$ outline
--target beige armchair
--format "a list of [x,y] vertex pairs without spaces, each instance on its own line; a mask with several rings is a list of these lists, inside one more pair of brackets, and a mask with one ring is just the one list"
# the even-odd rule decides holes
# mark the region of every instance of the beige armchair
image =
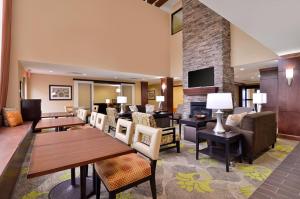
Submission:
[[106,108],[107,115],[108,119],[108,123],[109,127],[108,128],[108,132],[110,132],[110,130],[114,130],[115,132],[116,128],[116,123],[118,116],[118,114],[116,108]]
[[[132,153],[125,155],[120,156],[95,163],[95,169],[97,174],[96,179],[96,199],[100,199],[101,182],[103,183],[109,193],[109,199],[115,199],[117,194],[127,189],[134,187],[138,185],[147,181],[150,181],[151,190],[152,194],[152,198],[157,198],[156,189],[155,175],[156,171],[156,164],[159,157],[160,145],[162,133],[161,129],[153,128],[146,126],[140,125],[136,125],[133,147],[140,154]],[[151,137],[149,145],[147,145],[142,142],[142,137],[145,135]],[[142,155],[149,158],[150,162],[141,156]],[[123,168],[125,164],[126,169]],[[111,165],[113,165],[113,170],[111,166]]]
[[[162,134],[161,146],[162,146],[161,150],[171,149],[172,148],[176,148],[178,154],[180,151],[180,137],[179,133],[176,133],[176,131],[175,127],[168,127],[166,128],[161,128],[163,133]],[[157,128],[156,122],[153,116],[153,115],[145,113],[138,112],[134,112],[133,114],[132,112],[132,118],[134,125],[138,125],[139,124],[155,128]],[[147,144],[149,144],[150,141],[148,136],[144,136],[143,138],[143,142]]]

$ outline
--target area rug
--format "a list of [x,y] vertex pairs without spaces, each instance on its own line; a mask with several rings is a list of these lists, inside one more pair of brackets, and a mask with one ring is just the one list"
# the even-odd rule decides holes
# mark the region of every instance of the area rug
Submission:
[[[280,139],[278,139],[274,149],[271,149],[255,160],[252,165],[245,163],[233,163],[230,168],[230,172],[225,172],[225,164],[209,157],[201,154],[199,160],[195,160],[195,144],[187,141],[182,141],[181,148],[181,153],[176,153],[174,149],[160,153],[160,160],[158,161],[156,177],[157,189],[158,198],[163,199],[168,198],[172,199],[179,198],[190,199],[194,198],[217,199],[215,198],[241,199],[248,198],[263,182],[272,172],[286,157],[299,142]],[[70,171],[68,170],[55,173],[50,175],[29,179],[26,178],[30,157],[30,149],[25,159],[21,173],[14,191],[13,199],[31,199],[48,198],[48,193],[52,187],[61,182],[70,178]],[[123,199],[145,199],[151,198],[150,184],[147,182],[125,192],[118,194],[116,198]],[[102,185],[101,198],[109,198],[106,191]],[[206,147],[206,143],[201,143],[200,148]]]

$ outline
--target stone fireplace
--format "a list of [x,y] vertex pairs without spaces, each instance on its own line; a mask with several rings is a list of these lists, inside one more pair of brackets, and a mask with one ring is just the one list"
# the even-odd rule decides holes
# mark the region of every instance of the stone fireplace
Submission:
[[206,102],[191,102],[190,105],[190,117],[193,117],[195,115],[203,114],[207,116],[209,119],[212,115],[212,110],[206,109]]
[[[230,65],[230,23],[225,19],[203,4],[198,1],[200,0],[183,0],[183,75],[183,88],[188,89],[188,72],[209,67],[214,67],[214,86],[217,87],[219,92],[233,92],[234,86],[234,74],[233,69]],[[190,95],[184,94],[184,112],[183,117],[186,118],[190,116],[192,104],[195,102],[206,102],[206,94]]]

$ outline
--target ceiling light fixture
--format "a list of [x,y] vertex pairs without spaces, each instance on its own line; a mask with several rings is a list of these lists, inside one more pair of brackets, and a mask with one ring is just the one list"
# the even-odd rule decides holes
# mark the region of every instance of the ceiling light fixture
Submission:
[[288,80],[288,84],[290,87],[293,79],[294,73],[294,72],[293,68],[286,68],[286,79]]
[[240,71],[244,71],[246,69],[244,68],[240,68]]
[[49,72],[52,73],[54,71],[50,70]]

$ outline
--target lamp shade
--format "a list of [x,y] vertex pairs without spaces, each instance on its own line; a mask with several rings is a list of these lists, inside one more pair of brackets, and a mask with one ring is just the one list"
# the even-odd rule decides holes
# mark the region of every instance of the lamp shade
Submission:
[[293,68],[287,68],[286,71],[286,78],[288,79],[292,79],[294,75],[294,71]]
[[127,103],[127,97],[125,96],[118,96],[117,99],[117,103],[124,104],[122,103]]
[[206,108],[209,109],[233,109],[232,94],[230,93],[211,93],[207,95],[207,101]]
[[165,100],[164,96],[156,96],[156,101],[159,102],[164,102]]
[[265,93],[261,93],[257,92],[259,93],[254,93],[253,96],[253,103],[256,104],[266,104],[267,102],[267,94]]
[[105,101],[108,105],[110,103],[110,99],[106,99]]

